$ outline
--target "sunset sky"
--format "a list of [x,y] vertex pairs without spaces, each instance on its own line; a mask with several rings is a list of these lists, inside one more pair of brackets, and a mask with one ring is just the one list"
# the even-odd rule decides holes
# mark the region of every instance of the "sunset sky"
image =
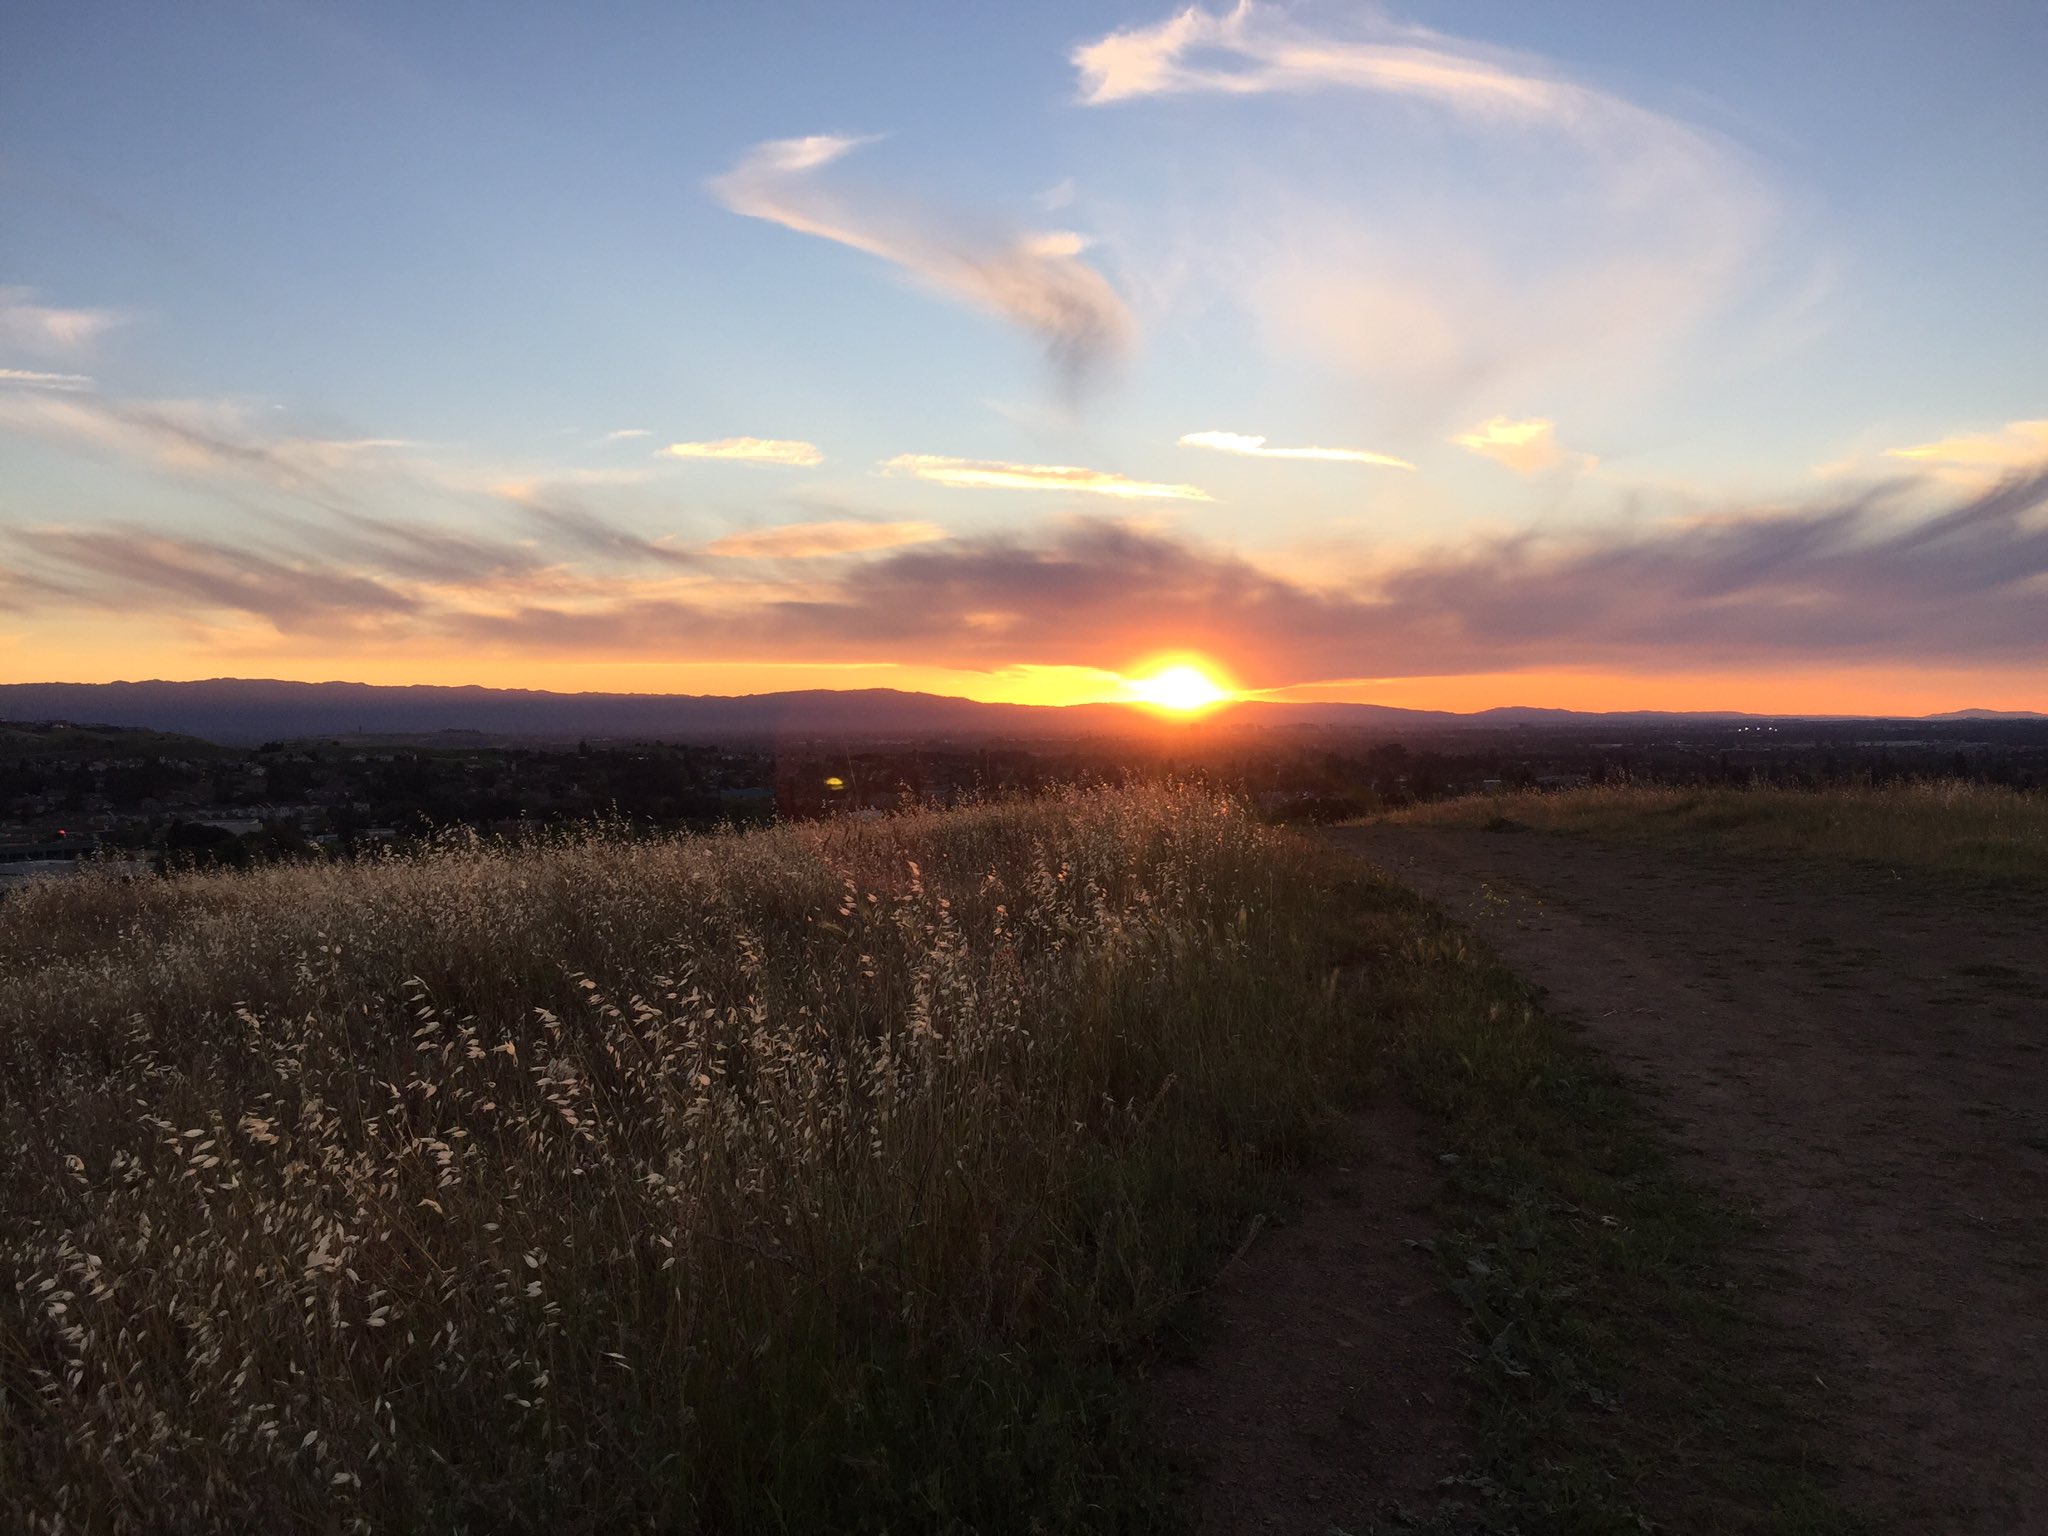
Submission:
[[1183,10],[1127,5],[28,4],[0,21],[0,681],[249,676],[663,692],[889,686],[1044,703],[1132,696],[1124,679],[1184,653],[1260,694],[1467,709],[1497,704],[1914,713],[1966,706],[2048,709],[2048,7],[2032,4],[1308,3]]

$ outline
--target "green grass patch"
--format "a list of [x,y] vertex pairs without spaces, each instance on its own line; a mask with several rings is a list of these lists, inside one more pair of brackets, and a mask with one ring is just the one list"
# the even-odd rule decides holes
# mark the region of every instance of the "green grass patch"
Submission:
[[1819,1533],[1861,1529],[1827,1494],[1828,1473],[1815,1448],[1822,1437],[1798,1344],[1773,1333],[1759,1291],[1771,1281],[1744,1252],[1745,1220],[1686,1177],[1638,1098],[1593,1052],[1542,1011],[1528,987],[1504,969],[1479,942],[1415,895],[1371,881],[1360,897],[1378,953],[1360,973],[1397,1082],[1441,1125],[1447,1151],[1446,1234],[1434,1246],[1444,1282],[1464,1309],[1475,1394],[1475,1460],[1461,1482],[1467,1517],[1487,1530],[1635,1533],[1653,1529]]
[[1778,853],[1846,859],[1887,866],[2048,883],[2048,795],[1956,780],[1914,780],[1878,786],[1845,785],[1813,790],[1766,787],[1670,788],[1636,785],[1485,795],[1420,805],[1380,818],[1408,825],[1475,827],[1496,832],[1535,830],[1584,834],[1632,842],[1749,854]]

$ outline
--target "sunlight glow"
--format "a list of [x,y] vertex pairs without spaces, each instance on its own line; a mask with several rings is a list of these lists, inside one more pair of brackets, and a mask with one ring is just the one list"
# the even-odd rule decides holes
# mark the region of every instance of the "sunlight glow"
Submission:
[[1205,710],[1234,698],[1236,694],[1200,662],[1177,661],[1140,676],[1125,679],[1125,690],[1133,701],[1171,712],[1186,714]]

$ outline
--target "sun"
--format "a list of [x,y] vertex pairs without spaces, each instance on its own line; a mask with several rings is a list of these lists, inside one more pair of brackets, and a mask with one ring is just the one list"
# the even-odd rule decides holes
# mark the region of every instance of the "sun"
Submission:
[[1173,713],[1190,714],[1211,708],[1235,697],[1235,693],[1202,664],[1190,661],[1177,661],[1140,676],[1125,678],[1124,687],[1132,701]]

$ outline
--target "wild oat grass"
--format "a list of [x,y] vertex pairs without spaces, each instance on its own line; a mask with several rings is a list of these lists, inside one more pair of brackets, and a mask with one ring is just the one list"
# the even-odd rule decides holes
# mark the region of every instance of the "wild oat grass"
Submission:
[[1876,786],[1846,785],[1810,790],[1765,787],[1704,789],[1625,786],[1470,797],[1413,807],[1387,819],[1413,824],[1477,826],[1508,823],[1545,830],[1586,833],[1637,840],[1690,842],[1735,851],[1784,851],[1997,876],[2048,879],[2048,795],[1958,780],[1913,780]]
[[87,878],[32,887],[0,904],[0,1525],[20,1529],[1073,1529],[1110,1521],[1124,1474],[1099,1436],[1118,1408],[1105,1368],[1183,1293],[1229,1197],[1312,1119],[1338,1037],[1326,868],[1225,801],[1185,788],[1099,792],[1043,802],[695,840],[635,841],[595,834],[523,851],[463,840],[380,861],[123,884]]

